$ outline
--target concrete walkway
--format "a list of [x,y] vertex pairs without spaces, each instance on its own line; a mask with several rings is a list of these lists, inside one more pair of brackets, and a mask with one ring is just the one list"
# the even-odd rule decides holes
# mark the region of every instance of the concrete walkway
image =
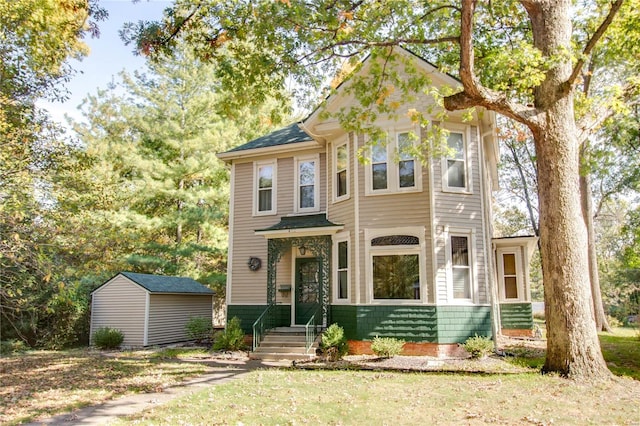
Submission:
[[27,424],[31,426],[46,425],[104,425],[113,423],[116,419],[138,413],[148,409],[211,386],[228,382],[241,377],[254,370],[261,368],[284,367],[289,366],[291,362],[272,362],[256,360],[249,360],[245,361],[223,361],[206,362],[210,367],[209,372],[186,381],[178,385],[164,389],[162,392],[126,395],[95,406],[89,406],[75,411],[71,413],[61,414],[50,418]]

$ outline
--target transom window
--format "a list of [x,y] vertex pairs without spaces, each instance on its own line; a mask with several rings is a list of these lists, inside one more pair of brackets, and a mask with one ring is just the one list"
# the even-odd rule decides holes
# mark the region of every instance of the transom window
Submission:
[[403,132],[389,133],[389,140],[376,143],[370,147],[370,163],[366,169],[367,187],[366,193],[370,195],[410,191],[417,191],[421,189],[421,181],[420,168],[411,151],[415,142],[414,138],[409,131]]
[[270,162],[268,163],[256,163],[254,167],[254,214],[258,215],[265,214],[272,214],[276,213],[275,198],[276,162]]
[[317,211],[319,207],[319,193],[318,189],[319,173],[318,171],[319,167],[318,155],[310,157],[302,157],[296,159],[296,192],[295,196],[296,202],[296,212]]

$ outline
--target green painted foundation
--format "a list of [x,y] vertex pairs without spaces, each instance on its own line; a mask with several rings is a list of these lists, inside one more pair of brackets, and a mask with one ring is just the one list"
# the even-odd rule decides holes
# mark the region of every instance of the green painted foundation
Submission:
[[[490,308],[486,306],[397,306],[383,305],[367,306],[345,305],[331,305],[330,310],[330,323],[336,323],[343,327],[348,340],[371,340],[376,337],[393,337],[410,342],[447,343],[461,343],[473,335],[491,336]],[[266,305],[229,305],[227,309],[227,318],[237,317],[241,319],[241,325],[246,334],[252,334],[252,324],[266,308]],[[276,326],[289,326],[290,319],[290,305],[276,305]]]
[[533,328],[533,324],[532,307],[531,303],[507,303],[505,304],[500,304],[500,313],[501,325],[503,329],[519,329],[521,330]]
[[[246,334],[253,334],[252,326],[259,316],[264,312],[268,305],[227,305],[227,321],[234,317],[238,317],[241,321],[241,326]],[[275,312],[275,326],[289,326],[291,323],[291,309],[290,305],[276,305]]]
[[449,343],[463,343],[467,338],[477,334],[483,336],[491,336],[490,308],[486,306],[392,306],[385,305],[367,306],[335,305],[331,307],[332,321],[342,326],[348,339],[353,340],[372,340],[375,336],[386,337],[394,337],[410,342]]

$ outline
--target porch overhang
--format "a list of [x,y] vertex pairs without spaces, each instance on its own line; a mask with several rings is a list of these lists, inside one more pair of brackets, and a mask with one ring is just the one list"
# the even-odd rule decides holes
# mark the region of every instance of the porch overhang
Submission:
[[261,235],[268,239],[279,238],[308,237],[327,235],[332,235],[344,229],[344,225],[340,224],[335,224],[327,219],[326,214],[320,214],[293,216],[285,216],[277,223],[268,228],[255,230],[255,235]]

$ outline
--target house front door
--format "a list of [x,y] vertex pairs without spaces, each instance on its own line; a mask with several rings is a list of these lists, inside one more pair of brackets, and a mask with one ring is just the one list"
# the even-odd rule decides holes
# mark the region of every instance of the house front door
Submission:
[[322,281],[321,276],[321,263],[319,259],[315,258],[296,258],[296,265],[295,299],[294,310],[295,325],[302,325],[306,324],[319,307],[321,302],[320,287]]

